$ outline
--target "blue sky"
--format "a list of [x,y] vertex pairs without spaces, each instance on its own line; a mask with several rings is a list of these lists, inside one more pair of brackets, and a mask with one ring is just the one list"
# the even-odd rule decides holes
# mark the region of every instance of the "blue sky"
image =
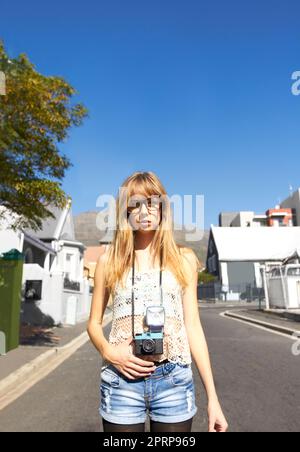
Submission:
[[251,210],[262,213],[289,195],[289,183],[295,188],[299,187],[300,97],[291,95],[292,73],[300,68],[300,1],[262,1],[140,0],[86,0],[82,2],[54,0],[47,4],[34,0],[23,2],[2,0],[0,35],[12,57],[25,51],[41,73],[64,76],[79,92],[78,100],[85,102],[90,114],[83,127],[71,131],[70,138],[62,148],[75,165],[67,172],[63,187],[73,198],[73,214],[96,209],[96,200],[101,193],[116,195],[119,185],[128,175],[137,170],[154,171],[161,179],[169,195],[205,195],[205,229],[217,224],[219,211]]

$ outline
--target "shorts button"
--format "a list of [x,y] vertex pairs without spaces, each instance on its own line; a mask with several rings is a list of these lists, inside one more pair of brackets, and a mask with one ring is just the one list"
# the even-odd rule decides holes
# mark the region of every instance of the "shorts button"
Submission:
[[170,371],[173,367],[174,365],[171,363],[166,363],[165,369],[168,371]]

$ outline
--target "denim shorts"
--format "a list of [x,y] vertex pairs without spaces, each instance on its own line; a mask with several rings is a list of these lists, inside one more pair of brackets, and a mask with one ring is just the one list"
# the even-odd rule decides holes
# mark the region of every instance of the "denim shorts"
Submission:
[[166,362],[156,368],[149,376],[131,380],[124,375],[115,367],[111,364],[102,367],[101,371],[100,398],[101,399],[99,411],[100,415],[107,421],[118,424],[130,424],[145,423],[148,411],[151,420],[166,423],[181,422],[189,419],[195,415],[198,409],[195,403],[195,392],[193,372],[190,364],[185,364]]

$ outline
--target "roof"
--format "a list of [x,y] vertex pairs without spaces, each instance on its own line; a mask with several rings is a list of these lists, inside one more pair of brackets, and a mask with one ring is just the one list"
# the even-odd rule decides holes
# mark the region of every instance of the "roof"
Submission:
[[296,252],[300,253],[300,227],[218,227],[212,226],[211,230],[217,249],[220,261],[259,261],[282,260]]
[[60,243],[62,243],[67,246],[78,248],[82,250],[85,250],[86,248],[82,243],[76,240],[66,240],[62,239],[64,240],[60,240]]
[[63,209],[59,208],[52,204],[52,205],[47,206],[47,209],[54,214],[55,218],[49,217],[43,220],[42,221],[42,225],[39,230],[35,231],[29,228],[25,228],[24,231],[28,233],[29,235],[37,237],[42,240],[64,239],[69,240],[73,240],[75,239],[73,219],[72,216],[71,203],[69,200],[69,204]]
[[57,254],[55,250],[50,246],[49,246],[45,243],[36,237],[31,236],[31,235],[26,232],[24,232],[24,240],[28,242],[30,244],[34,246],[43,251],[48,252],[53,255]]

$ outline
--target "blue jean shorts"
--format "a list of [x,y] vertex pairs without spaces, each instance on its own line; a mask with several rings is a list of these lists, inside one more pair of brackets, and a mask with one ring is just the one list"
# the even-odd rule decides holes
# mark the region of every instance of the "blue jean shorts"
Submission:
[[156,368],[149,376],[131,380],[124,375],[115,367],[111,364],[102,367],[101,372],[101,381],[100,388],[101,398],[99,412],[104,419],[110,422],[118,424],[130,424],[145,423],[148,411],[150,419],[154,421],[168,423],[181,422],[189,419],[195,415],[198,409],[195,403],[195,392],[193,372],[190,364],[186,364],[166,362]]

